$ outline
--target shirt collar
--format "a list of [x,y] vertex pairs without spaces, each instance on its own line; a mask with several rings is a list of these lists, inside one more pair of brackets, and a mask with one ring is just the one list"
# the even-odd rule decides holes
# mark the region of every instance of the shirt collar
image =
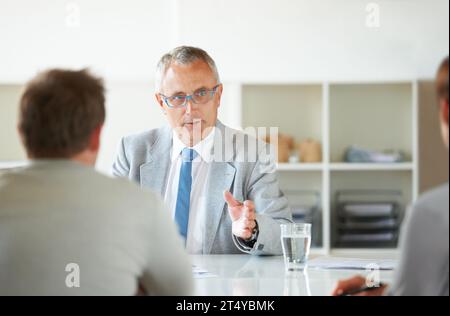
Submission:
[[[207,137],[201,141],[193,147],[188,147],[194,149],[198,153],[202,160],[208,163],[212,161],[212,151],[214,143],[215,135],[215,126]],[[175,132],[173,132],[173,136],[172,157],[172,161],[176,160],[180,156],[181,152],[186,146],[179,138]]]

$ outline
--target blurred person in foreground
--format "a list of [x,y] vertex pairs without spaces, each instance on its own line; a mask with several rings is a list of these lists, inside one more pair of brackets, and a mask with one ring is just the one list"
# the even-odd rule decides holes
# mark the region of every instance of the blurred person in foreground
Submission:
[[[400,246],[401,250],[400,262],[396,272],[395,280],[392,286],[384,285],[378,288],[356,294],[362,296],[394,295],[399,296],[449,296],[449,187],[448,183],[426,193],[413,205],[404,222]],[[440,66],[436,78],[436,88],[439,100],[440,126],[444,143],[448,150],[449,142],[449,61],[447,56]],[[362,288],[366,285],[366,279],[361,276],[356,276],[350,279],[339,281],[332,294],[341,295]]]
[[[28,84],[21,99],[18,130],[30,162],[29,166],[24,169],[0,175],[0,295],[128,295],[143,294],[166,295],[189,295],[191,288],[191,267],[173,223],[165,210],[159,198],[151,192],[142,192],[140,188],[124,180],[112,179],[95,172],[94,167],[100,146],[100,137],[105,117],[105,91],[102,80],[93,76],[87,71],[50,70],[40,74]],[[160,247],[163,240],[165,247]]]

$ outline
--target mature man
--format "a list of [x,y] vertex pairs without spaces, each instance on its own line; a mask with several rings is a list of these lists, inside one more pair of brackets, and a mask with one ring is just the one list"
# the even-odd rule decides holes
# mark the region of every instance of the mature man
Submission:
[[[389,294],[394,295],[435,296],[440,295],[449,296],[449,187],[448,183],[425,194],[416,202],[404,223],[401,241],[401,258],[394,284],[390,289],[386,286],[359,293],[363,296]],[[440,111],[440,124],[445,147],[449,147],[449,61],[448,56],[440,66],[437,76],[436,82]],[[363,287],[366,282],[365,278],[358,276],[353,278],[339,282],[333,294],[338,295]]]
[[240,253],[245,252],[253,254],[282,254],[279,224],[290,220],[291,216],[286,199],[279,188],[277,177],[273,169],[273,160],[267,158],[268,146],[254,138],[225,126],[217,118],[223,89],[215,62],[205,51],[192,47],[179,47],[162,57],[158,65],[156,80],[156,98],[168,121],[170,126],[127,137],[121,141],[117,158],[113,166],[113,175],[128,178],[161,194],[169,206],[180,233],[185,239],[188,252],[199,254]]
[[[174,225],[157,196],[123,180],[111,179],[95,172],[93,167],[95,163],[100,144],[100,135],[105,116],[105,102],[103,82],[84,71],[51,70],[41,74],[28,84],[21,100],[20,107],[19,132],[30,161],[30,166],[22,170],[0,175],[0,295],[131,295],[135,294],[182,295],[190,294],[191,284],[191,266]],[[164,248],[159,244],[164,239]]]

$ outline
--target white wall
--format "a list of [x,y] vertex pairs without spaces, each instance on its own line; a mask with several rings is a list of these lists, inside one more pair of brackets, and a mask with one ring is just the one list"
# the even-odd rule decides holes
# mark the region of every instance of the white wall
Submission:
[[[448,52],[449,40],[449,2],[445,0],[387,0],[375,1],[353,0],[245,0],[220,0],[212,1],[198,0],[184,1],[180,0],[180,24],[179,43],[191,43],[208,48],[219,61],[224,77],[230,80],[264,81],[268,79],[273,81],[322,80],[351,80],[404,78],[433,76],[437,62]],[[371,2],[378,2],[380,10],[380,28],[366,28],[366,5]],[[192,20],[192,16],[201,16],[199,24]]]
[[[172,19],[167,0],[80,0],[74,1],[52,0],[0,0],[0,37],[2,41],[0,55],[0,81],[25,81],[37,71],[49,67],[91,67],[105,76],[121,80],[147,76],[151,74],[159,56],[170,46],[170,36],[163,30],[170,29]],[[79,27],[75,26],[77,11],[79,15]]]
[[164,120],[162,112],[154,99],[154,86],[150,83],[140,83],[112,82],[107,84],[108,89],[107,96],[107,115],[105,125],[102,136],[101,150],[98,158],[97,169],[104,172],[109,173],[111,168],[119,141],[123,136],[141,132],[153,127],[157,127],[161,125]]
[[[217,60],[225,81],[264,81],[333,80],[388,79],[432,76],[438,60],[448,53],[449,39],[449,0],[337,0],[127,0],[80,0],[72,1],[50,0],[0,0],[0,36],[2,43],[0,54],[0,81],[25,81],[39,69],[55,66],[92,66],[104,75],[115,80],[152,80],[154,65],[161,54],[176,44],[191,44],[205,47]],[[371,2],[379,3],[380,12],[380,28],[366,28],[366,5]],[[80,27],[70,27],[76,12],[69,4],[78,4]]]
[[[409,78],[411,77],[432,77],[438,60],[448,53],[449,39],[449,0],[441,0],[220,0],[76,0],[72,1],[52,0],[0,0],[0,37],[2,41],[0,55],[0,82],[25,81],[39,69],[55,66],[92,66],[110,79],[119,80],[152,80],[154,64],[163,52],[177,44],[191,44],[205,47],[217,60],[225,81],[247,80],[251,81],[344,80]],[[379,3],[380,12],[380,28],[366,28],[366,5],[371,2]],[[80,27],[71,27],[77,12],[71,6],[72,2],[78,6]]]
[[[239,82],[351,81],[432,78],[437,65],[444,55],[448,55],[449,39],[449,0],[443,0],[225,0],[77,0],[73,1],[51,0],[0,0],[0,84],[18,83],[22,84],[40,70],[50,67],[89,67],[107,79],[109,93],[107,125],[103,137],[103,146],[98,167],[105,172],[110,169],[117,143],[121,135],[159,126],[165,121],[153,99],[152,83],[155,63],[164,52],[179,44],[198,45],[209,51],[216,60],[226,86],[221,119],[234,126],[240,121],[238,110]],[[366,27],[366,4],[376,2],[380,9],[380,28]],[[16,133],[6,128],[2,121],[15,119],[0,117],[0,137],[10,137]],[[14,108],[17,104],[0,104],[0,106]]]
[[14,85],[0,85],[0,165],[2,160],[22,160],[26,158],[25,153],[19,140],[16,134],[18,106],[20,96],[22,92],[22,87]]

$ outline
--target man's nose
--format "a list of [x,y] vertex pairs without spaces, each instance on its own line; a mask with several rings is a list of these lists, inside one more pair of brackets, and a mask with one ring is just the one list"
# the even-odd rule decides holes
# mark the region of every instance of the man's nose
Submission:
[[192,113],[193,107],[194,107],[194,103],[192,99],[193,98],[191,98],[187,100],[186,103],[186,113]]

